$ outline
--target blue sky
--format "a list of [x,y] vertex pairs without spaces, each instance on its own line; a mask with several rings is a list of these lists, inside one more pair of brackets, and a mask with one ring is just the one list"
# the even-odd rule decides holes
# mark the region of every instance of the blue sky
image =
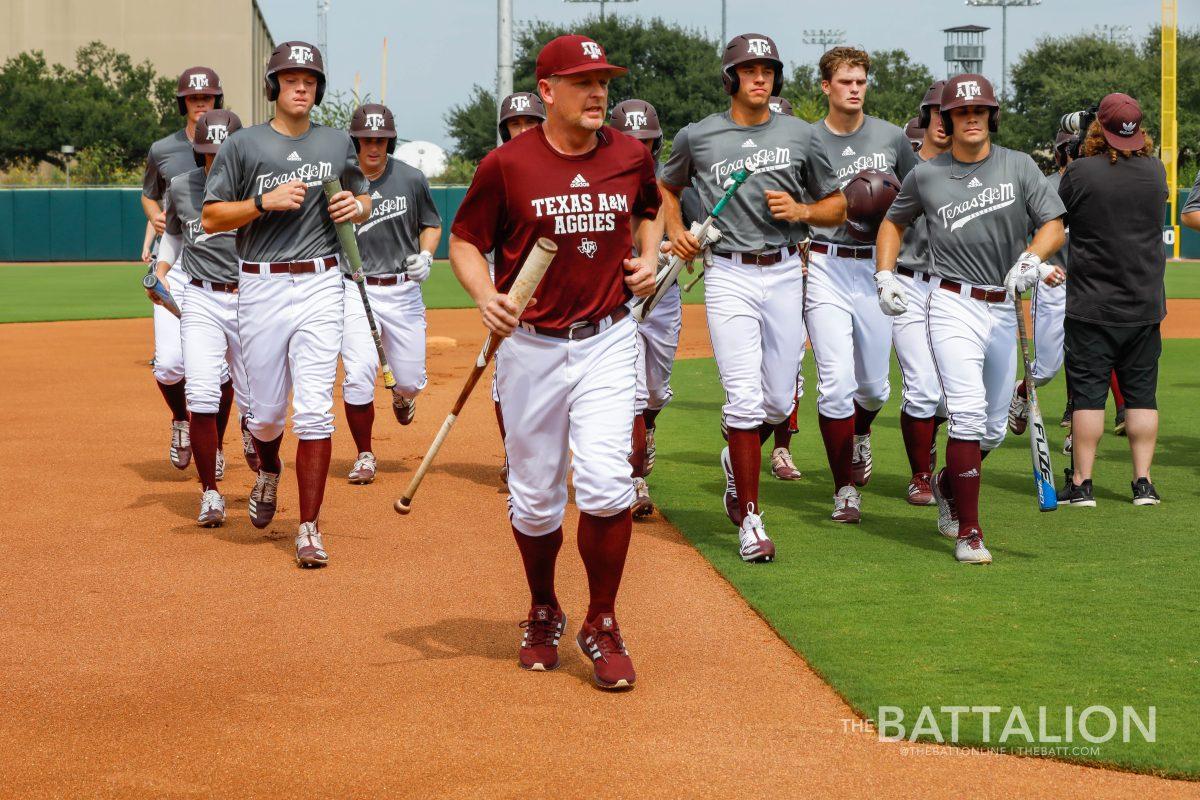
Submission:
[[[328,19],[330,88],[350,91],[358,72],[362,90],[380,98],[382,40],[388,38],[387,104],[394,110],[401,137],[448,144],[443,117],[449,107],[466,99],[473,84],[495,87],[496,37],[496,0],[333,0]],[[945,76],[943,28],[966,24],[989,26],[985,72],[999,84],[1001,9],[968,7],[962,0],[928,0],[906,3],[883,0],[820,3],[791,0],[726,0],[728,36],[751,31],[772,35],[789,65],[816,61],[821,49],[803,42],[805,29],[845,29],[845,41],[871,50],[903,47],[914,60],[927,64],[938,78]],[[1044,0],[1041,6],[1008,10],[1009,63],[1043,36],[1091,31],[1095,25],[1128,25],[1139,42],[1160,18],[1159,0],[1118,3],[1114,0]],[[721,0],[638,0],[632,3],[608,4],[606,13],[624,16],[658,17],[720,37]],[[258,0],[275,40],[316,39],[316,0]],[[513,0],[515,24],[539,20],[567,23],[598,12],[598,4],[569,4],[559,0]],[[1180,26],[1200,26],[1200,1],[1184,0],[1180,4]]]

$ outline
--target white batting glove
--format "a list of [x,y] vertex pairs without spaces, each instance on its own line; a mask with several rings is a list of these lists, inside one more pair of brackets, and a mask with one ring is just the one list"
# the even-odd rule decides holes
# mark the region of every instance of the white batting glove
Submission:
[[1005,279],[1005,288],[1012,297],[1017,297],[1030,289],[1040,280],[1044,280],[1054,273],[1053,266],[1042,262],[1037,255],[1027,251],[1023,253],[1017,262],[1011,269]]
[[433,260],[433,256],[429,251],[423,250],[418,254],[408,256],[405,260],[405,269],[409,280],[421,283],[425,281],[429,276],[431,271]]
[[693,221],[689,231],[700,242],[701,248],[701,260],[706,270],[712,267],[712,256],[711,247],[715,244],[722,238],[723,234],[714,224],[710,225],[702,242],[699,235],[703,223]]
[[878,302],[884,314],[890,316],[901,316],[907,309],[907,295],[891,270],[876,272],[874,276],[877,287]]

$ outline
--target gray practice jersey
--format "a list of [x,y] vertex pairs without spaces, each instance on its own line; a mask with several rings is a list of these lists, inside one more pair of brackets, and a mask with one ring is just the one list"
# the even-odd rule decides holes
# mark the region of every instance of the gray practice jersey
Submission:
[[[936,274],[930,259],[928,225],[930,220],[922,215],[913,221],[905,230],[896,263],[909,269],[930,274]],[[921,158],[918,152],[917,157],[918,163],[924,163],[925,159]]]
[[[432,198],[428,182],[422,172],[400,161],[389,157],[383,172],[376,180],[370,182],[372,209],[370,220],[357,227],[357,238],[363,263],[363,273],[369,275],[390,274],[402,271],[406,257],[420,252],[419,234],[422,229],[441,226],[441,219]],[[349,273],[351,267],[347,263],[343,265]]]
[[152,143],[148,154],[144,176],[142,193],[146,198],[161,202],[167,186],[173,178],[197,168],[192,145],[183,129]]
[[[865,115],[863,123],[854,133],[838,134],[830,130],[823,119],[812,125],[815,137],[823,148],[828,159],[827,166],[834,174],[819,176],[823,182],[833,182],[838,189],[843,188],[863,169],[874,169],[891,173],[901,180],[920,162],[902,129],[886,121]],[[813,227],[813,238],[836,243],[863,246],[863,242],[854,238],[844,224],[835,228]]]
[[[1064,247],[1048,259],[1047,262],[1064,268],[1065,269],[1067,265],[1067,257],[1069,238],[1069,234],[1067,239],[1064,243]],[[1046,178],[1051,190],[1056,197],[1059,193],[1059,189],[1062,179],[1062,173],[1056,172]]]
[[301,209],[266,213],[237,230],[237,250],[241,260],[255,262],[286,261],[312,259],[336,253],[340,249],[334,225],[329,215],[322,184],[333,178],[340,178],[343,188],[359,195],[367,193],[368,182],[361,172],[350,136],[346,131],[314,124],[301,136],[289,137],[274,130],[268,122],[234,132],[219,149],[208,178],[206,202],[246,200],[268,192],[287,182],[301,180],[309,187]]
[[[736,171],[750,161],[758,169],[745,183],[722,212],[717,225],[724,235],[716,248],[721,251],[751,252],[797,244],[808,236],[806,224],[775,220],[770,213],[765,195],[768,190],[789,192],[797,201],[804,202],[822,198],[838,190],[823,149],[814,141],[811,124],[795,117],[774,114],[762,125],[744,127],[734,123],[728,110],[684,127],[674,139],[671,156],[662,169],[663,183],[678,187],[694,186],[704,209],[712,209],[724,193],[723,183]],[[830,179],[822,181],[818,175],[829,175]]]
[[1187,213],[1200,211],[1200,173],[1198,173],[1195,183],[1180,213]]
[[1027,246],[1029,231],[1066,214],[1064,205],[1028,155],[992,144],[989,156],[979,163],[957,162],[949,152],[918,165],[906,178],[886,218],[905,227],[923,214],[927,217],[933,272],[942,277],[977,285],[998,287]]
[[205,196],[206,175],[204,169],[195,167],[191,171],[177,176],[170,183],[164,196],[164,210],[166,217],[166,234],[182,236],[183,247],[181,258],[182,269],[190,277],[214,282],[233,283],[238,282],[238,256],[236,250],[236,237],[233,231],[211,234],[205,232],[201,224],[201,217]]

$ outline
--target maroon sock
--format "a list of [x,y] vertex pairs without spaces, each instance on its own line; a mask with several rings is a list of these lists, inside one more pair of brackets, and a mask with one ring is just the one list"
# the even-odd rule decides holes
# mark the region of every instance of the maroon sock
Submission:
[[790,449],[790,445],[793,434],[791,427],[790,419],[785,421],[774,426],[774,448],[779,448]]
[[657,416],[658,416],[662,409],[647,409],[643,411],[643,415],[646,427],[649,429],[655,428]]
[[601,613],[614,613],[616,599],[630,542],[632,527],[632,515],[629,509],[610,517],[601,517],[581,512],[577,537],[579,550],[588,578],[590,600],[586,619],[591,622]]
[[174,384],[165,384],[161,382],[157,382],[158,387],[172,414],[173,421],[184,421],[188,420],[188,414],[186,401],[185,380],[181,380]]
[[559,605],[554,586],[555,569],[556,559],[563,542],[563,531],[561,526],[551,533],[543,536],[526,536],[513,527],[513,534],[520,552],[531,596],[531,605],[548,605],[557,609]]
[[935,418],[920,418],[914,417],[902,411],[900,417],[900,427],[912,475],[929,471],[931,459],[931,453],[935,445],[936,427]]
[[758,513],[759,476],[761,469],[761,453],[762,441],[759,429],[746,429],[730,428],[728,440],[735,485],[738,499],[743,511],[747,513]]
[[372,428],[375,415],[375,411],[373,403],[361,405],[356,405],[345,402],[344,408],[351,434],[358,452],[372,452]]
[[278,474],[281,470],[281,462],[279,456],[283,435],[282,433],[272,441],[265,441],[254,438],[255,447],[260,459],[260,466],[262,470],[269,473]]
[[221,392],[218,410],[216,417],[216,426],[217,444],[218,448],[223,447],[223,443],[231,412],[233,399],[233,389],[231,381],[227,381],[221,385]]
[[194,460],[203,490],[217,489],[216,474],[216,455],[218,447],[218,415],[206,413],[192,413],[190,425],[190,437]]
[[1025,380],[1021,380],[1016,388],[1016,392],[1018,396],[1024,399],[1028,399],[1028,390],[1027,385]]
[[950,438],[947,445],[946,462],[946,474],[952,487],[959,520],[959,534],[961,535],[970,529],[979,527],[978,508],[981,478],[981,451],[979,442]]
[[841,419],[830,418],[819,414],[819,426],[825,446],[836,490],[848,485],[852,485],[852,460],[855,417],[848,417]]
[[331,438],[309,440],[299,440],[296,461],[297,483],[299,493],[300,523],[316,521],[320,513],[331,456]]
[[634,420],[631,445],[632,449],[629,461],[633,469],[633,478],[645,478],[646,446],[646,424],[642,414],[636,414]]
[[855,415],[854,416],[854,434],[861,436],[870,434],[872,424],[881,409],[869,410],[864,408],[856,402],[854,402]]

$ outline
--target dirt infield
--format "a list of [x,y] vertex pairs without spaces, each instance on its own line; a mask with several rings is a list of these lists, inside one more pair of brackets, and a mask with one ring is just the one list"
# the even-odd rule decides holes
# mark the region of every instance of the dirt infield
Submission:
[[[0,370],[6,379],[0,409],[6,560],[0,626],[2,795],[23,797],[380,796],[407,797],[516,797],[841,796],[867,791],[876,796],[1200,796],[1200,787],[1040,760],[983,755],[917,757],[849,727],[853,714],[672,528],[658,521],[638,525],[618,611],[641,677],[632,694],[604,695],[589,685],[590,668],[567,638],[559,673],[524,673],[516,667],[517,625],[528,602],[496,475],[501,451],[484,385],[469,406],[407,518],[396,517],[390,507],[441,422],[482,339],[474,311],[431,313],[430,386],[411,429],[398,428],[381,402],[376,446],[382,473],[373,487],[351,487],[343,479],[355,453],[340,421],[323,523],[332,563],[325,571],[301,572],[291,560],[296,511],[294,478],[285,470],[277,522],[264,532],[251,528],[244,511],[251,480],[232,434],[225,492],[232,512],[226,527],[209,532],[193,526],[199,496],[193,476],[168,465],[166,418],[149,370],[149,320],[5,325]],[[574,631],[587,598],[579,557],[567,546],[560,561],[561,594]],[[691,324],[684,355],[703,355],[702,324]]]

